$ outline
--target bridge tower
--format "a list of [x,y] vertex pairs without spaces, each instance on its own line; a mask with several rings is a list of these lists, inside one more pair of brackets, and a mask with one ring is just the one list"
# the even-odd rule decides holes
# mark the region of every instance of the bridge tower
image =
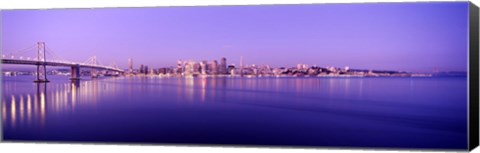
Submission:
[[[98,73],[96,69],[91,69],[91,77],[93,78],[97,78],[98,77]],[[93,56],[92,60],[93,64],[93,65],[97,66],[98,64],[96,56]]]
[[46,61],[45,46],[45,42],[38,42],[37,45],[37,79],[33,82],[40,83],[45,83],[50,81],[47,79],[46,66]]

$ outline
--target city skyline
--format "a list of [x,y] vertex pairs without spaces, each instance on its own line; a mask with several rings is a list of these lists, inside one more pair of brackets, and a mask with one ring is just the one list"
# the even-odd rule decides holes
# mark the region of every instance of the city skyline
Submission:
[[70,9],[0,10],[0,39],[2,91],[1,108],[2,138],[9,141],[124,143],[224,145],[314,147],[352,147],[451,150],[465,150],[471,146],[472,112],[471,103],[478,99],[472,91],[478,90],[473,84],[478,81],[477,58],[473,57],[478,46],[470,41],[478,39],[478,34],[470,34],[478,25],[478,8],[470,2],[421,2],[417,3],[375,3],[218,6]]
[[[353,8],[348,4],[310,5],[290,5],[268,6],[232,6],[136,8],[51,10],[12,10],[2,11],[2,50],[6,52],[23,48],[40,40],[44,41],[61,57],[74,61],[82,61],[93,55],[97,56],[105,63],[117,63],[121,69],[128,69],[128,58],[137,61],[135,67],[144,64],[154,68],[174,66],[177,59],[215,60],[219,57],[225,57],[230,60],[227,64],[239,64],[241,55],[245,59],[244,64],[269,65],[273,67],[287,67],[299,64],[339,67],[349,66],[357,68],[419,72],[430,72],[436,68],[446,71],[466,71],[467,38],[463,38],[467,33],[467,3],[455,3],[385,4],[363,4]],[[458,10],[453,13],[448,10]],[[421,12],[421,16],[415,14]],[[81,52],[78,56],[75,52]]]

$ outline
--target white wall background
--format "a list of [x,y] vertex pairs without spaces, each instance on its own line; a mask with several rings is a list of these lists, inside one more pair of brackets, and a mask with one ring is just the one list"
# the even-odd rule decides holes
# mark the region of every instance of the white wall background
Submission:
[[[249,152],[258,153],[271,153],[275,152],[286,153],[309,153],[313,152],[326,153],[346,153],[355,152],[360,153],[401,152],[419,152],[424,153],[433,151],[414,151],[376,150],[372,149],[366,150],[351,150],[329,149],[300,149],[258,148],[236,147],[209,147],[187,146],[172,146],[130,145],[112,145],[72,144],[24,143],[0,143],[0,152],[4,153],[15,152],[28,152],[33,153],[42,152],[57,153],[72,152],[76,153],[105,152],[118,152],[122,153],[139,152],[174,152],[217,153],[222,153],[226,152],[231,153]],[[234,5],[257,4],[297,4],[301,3],[305,4],[312,3],[342,3],[385,2],[409,2],[430,1],[428,0],[261,0],[263,1],[255,0],[184,0],[166,1],[144,0],[55,0],[0,0],[0,9],[31,9],[54,8],[70,8],[115,7],[131,7],[154,6],[171,6],[214,5]],[[470,0],[478,6],[480,6],[480,0]],[[478,148],[472,153],[480,153],[480,148]],[[429,0],[432,1],[450,1],[448,0]],[[452,0],[455,1],[466,1],[464,0]]]

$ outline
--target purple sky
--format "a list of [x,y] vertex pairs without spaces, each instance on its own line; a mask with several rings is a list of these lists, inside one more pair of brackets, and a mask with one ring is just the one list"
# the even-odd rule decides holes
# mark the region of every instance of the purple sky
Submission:
[[74,61],[84,61],[94,55],[104,64],[116,63],[122,68],[127,68],[127,58],[133,58],[134,66],[138,68],[140,63],[155,67],[175,66],[177,59],[210,60],[226,57],[229,64],[233,63],[238,65],[242,54],[246,64],[269,65],[276,67],[281,66],[295,66],[298,62],[310,65],[376,69],[400,70],[415,72],[430,72],[435,68],[445,71],[467,71],[468,17],[468,2],[426,3],[383,3],[349,4],[291,5],[227,6],[135,8],[85,9],[23,10],[3,10],[1,39],[3,52],[10,52],[34,45],[38,41],[44,41],[48,47],[61,57]]

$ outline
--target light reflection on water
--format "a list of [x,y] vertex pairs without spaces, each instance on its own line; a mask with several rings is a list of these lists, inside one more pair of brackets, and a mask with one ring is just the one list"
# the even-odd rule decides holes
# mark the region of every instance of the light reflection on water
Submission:
[[[465,146],[466,122],[466,78],[201,78],[168,78],[128,77],[93,79],[87,79],[72,82],[66,78],[53,78],[51,83],[32,84],[33,78],[11,77],[3,79],[2,118],[6,140],[68,140],[130,142],[174,142],[243,144],[326,145],[409,147],[459,148]],[[249,135],[258,135],[255,140],[250,139]]]
[[[14,87],[17,83],[10,84],[9,82],[4,82],[4,91],[3,95],[8,95],[9,91],[8,89],[14,89],[10,97],[2,96],[2,119],[4,123],[10,122],[7,126],[15,127],[17,124],[28,125],[32,122],[39,122],[43,126],[45,122],[47,112],[50,113],[60,114],[65,112],[74,111],[78,101],[82,105],[89,106],[87,105],[93,106],[97,101],[97,95],[99,90],[98,83],[91,80],[82,82],[77,81],[66,83],[54,83],[50,84],[40,83],[24,83],[29,84],[37,90],[26,89],[28,90],[16,90],[19,88]],[[106,90],[102,90],[103,93],[111,93],[113,83],[110,85],[106,85]],[[8,103],[5,101],[11,101]]]
[[11,110],[11,120],[12,124],[11,122],[12,127],[15,127],[16,121],[16,109],[15,105],[16,105],[15,97],[12,95],[11,107],[10,112]]

